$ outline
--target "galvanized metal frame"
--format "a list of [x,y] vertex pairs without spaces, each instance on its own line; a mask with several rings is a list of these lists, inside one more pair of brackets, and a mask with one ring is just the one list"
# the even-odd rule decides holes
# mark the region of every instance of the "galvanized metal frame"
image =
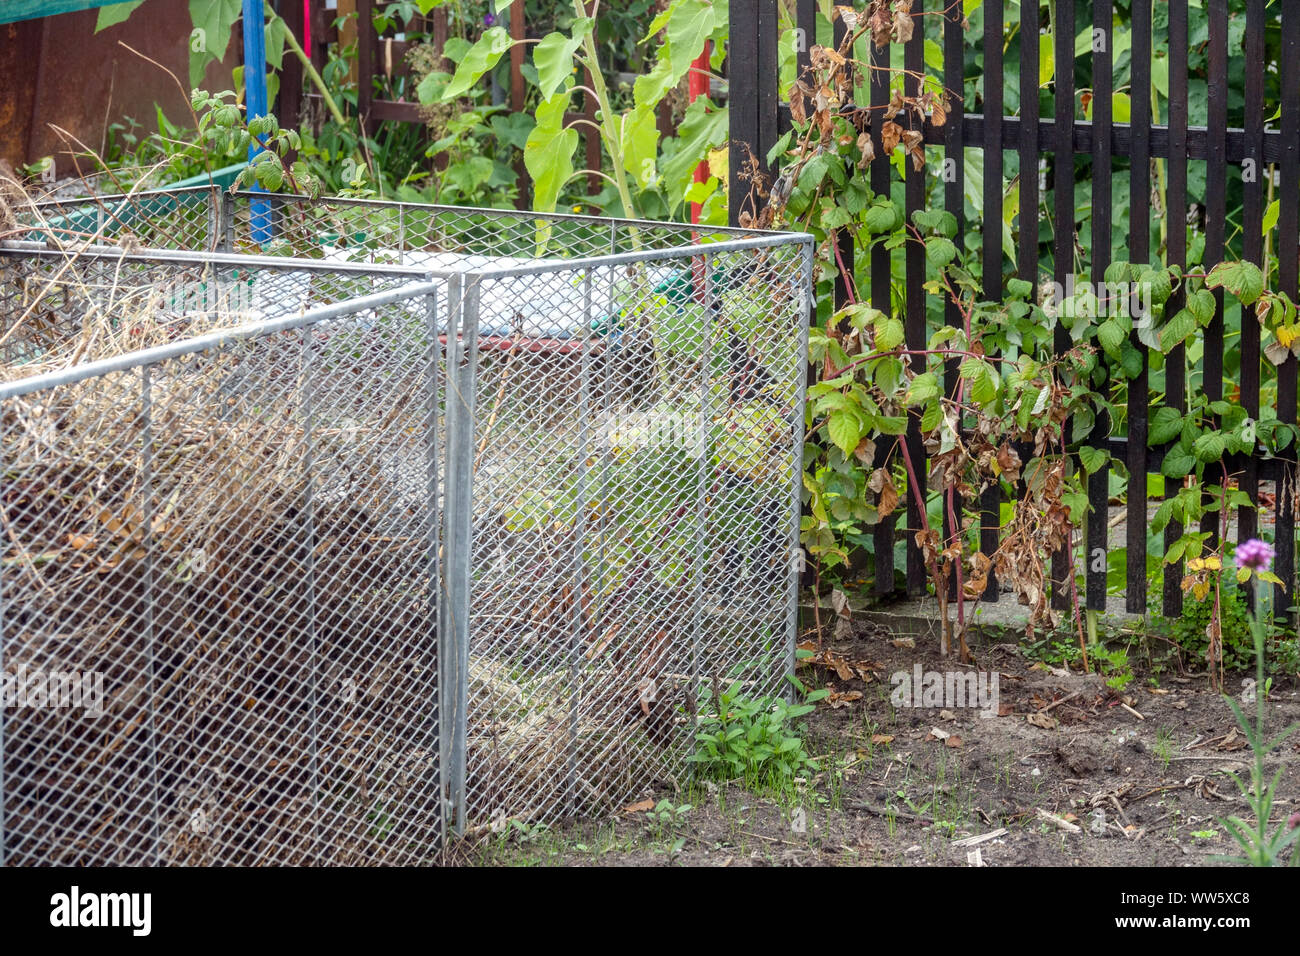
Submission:
[[[422,298],[429,342],[428,375],[444,366],[445,436],[438,430],[437,384],[431,384],[423,423],[426,439],[425,494],[429,501],[441,501],[441,528],[427,527],[426,565],[438,585],[436,652],[439,740],[444,828],[458,834],[478,830],[469,801],[467,773],[467,726],[472,705],[470,659],[474,538],[476,397],[480,384],[480,296],[486,283],[545,284],[549,275],[579,276],[586,325],[592,327],[595,276],[605,276],[611,286],[618,271],[638,264],[703,262],[704,300],[711,303],[722,292],[713,290],[715,264],[726,257],[764,256],[773,250],[796,251],[798,267],[786,280],[798,286],[797,324],[781,331],[798,342],[794,367],[802,371],[807,359],[807,328],[812,312],[813,237],[805,235],[710,229],[710,234],[734,237],[712,242],[700,241],[691,227],[559,214],[531,216],[527,219],[609,222],[611,250],[618,248],[618,229],[643,227],[692,237],[688,244],[505,267],[461,269],[324,261],[316,259],[148,249],[131,251],[95,244],[74,253],[33,240],[0,243],[0,257],[24,257],[42,260],[80,256],[106,264],[122,262],[297,271],[315,274],[377,275],[405,281],[395,288],[237,328],[207,334],[0,384],[0,401],[140,368],[148,402],[149,368],[182,356]],[[795,374],[788,449],[792,477],[788,528],[779,529],[789,562],[785,575],[784,619],[774,633],[785,673],[793,674],[799,573],[799,503],[806,380]],[[609,366],[598,372],[593,351],[582,348],[578,373],[579,447],[590,444],[589,418],[610,401]],[[569,740],[576,739],[584,691],[584,644],[589,638],[581,600],[568,609],[572,629],[567,646],[567,671],[575,692],[569,703]],[[702,567],[696,571],[694,613],[689,632],[691,672],[699,681],[705,581]],[[710,362],[700,363],[700,440],[710,442]],[[570,746],[562,812],[573,813],[582,805],[577,794],[578,751]],[[314,386],[306,391],[302,410],[310,475],[314,433]],[[223,193],[221,214],[213,213],[224,245],[233,245],[232,196]],[[589,577],[583,550],[577,549],[571,565],[575,593],[581,594]],[[585,497],[588,477],[609,478],[608,453],[577,478],[580,497]],[[431,210],[414,204],[332,200],[341,204],[399,208],[399,233],[404,232],[406,209]],[[697,464],[696,491],[709,493],[708,455]],[[698,551],[707,545],[702,510],[690,525]],[[496,211],[438,207],[449,215],[497,215]],[[305,349],[301,361],[305,379],[314,375],[311,354]],[[574,548],[586,533],[586,517],[580,511]],[[308,482],[308,506],[303,521],[313,522],[312,483]],[[710,332],[704,355],[721,354]],[[307,564],[306,587],[315,589],[314,564]],[[150,448],[151,431],[146,428],[140,440]],[[0,789],[4,784],[5,763],[0,759]],[[0,844],[3,840],[3,806],[0,802]],[[0,609],[0,638],[4,635],[4,615]],[[5,727],[0,719],[0,754]]]

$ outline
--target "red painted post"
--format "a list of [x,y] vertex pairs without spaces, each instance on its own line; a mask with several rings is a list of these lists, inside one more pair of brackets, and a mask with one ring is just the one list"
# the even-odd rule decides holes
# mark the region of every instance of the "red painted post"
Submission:
[[[692,103],[701,95],[708,95],[710,88],[710,65],[711,41],[706,40],[704,48],[699,57],[692,63],[688,78],[688,101]],[[702,162],[695,168],[694,181],[702,183],[708,181],[709,171],[707,162]],[[701,212],[701,204],[692,202],[691,207],[691,224],[698,224]]]

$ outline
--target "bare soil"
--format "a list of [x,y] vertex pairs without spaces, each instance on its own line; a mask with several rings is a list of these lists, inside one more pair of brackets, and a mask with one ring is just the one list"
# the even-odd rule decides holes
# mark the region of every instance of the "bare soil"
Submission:
[[[953,671],[953,661],[867,624],[858,624],[824,646],[823,662],[804,665],[804,678],[835,693],[807,718],[807,746],[822,768],[783,792],[752,793],[737,782],[719,785],[666,781],[645,795],[661,812],[645,812],[643,800],[610,817],[512,835],[468,850],[470,861],[489,864],[750,866],[761,865],[1206,866],[1236,849],[1219,819],[1249,813],[1229,771],[1248,777],[1250,752],[1229,708],[1204,675],[1137,677],[1118,693],[1100,678],[1031,662],[1011,643],[976,647],[977,669],[999,672],[1000,716],[981,718],[976,709],[904,708],[890,704],[891,675],[902,670]],[[1300,811],[1300,734],[1269,756],[1268,773],[1283,765],[1274,822]],[[1300,718],[1300,695],[1293,680],[1273,686],[1267,710],[1274,733]],[[1228,675],[1227,689],[1240,695],[1242,675]],[[972,846],[961,841],[1006,830]]]

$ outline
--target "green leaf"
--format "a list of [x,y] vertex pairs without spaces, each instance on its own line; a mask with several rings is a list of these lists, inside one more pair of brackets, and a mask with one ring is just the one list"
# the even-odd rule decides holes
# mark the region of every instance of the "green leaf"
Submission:
[[1126,337],[1124,330],[1119,321],[1112,317],[1103,322],[1097,331],[1098,339],[1103,348],[1108,354],[1117,355]]
[[1164,269],[1145,269],[1140,274],[1137,281],[1144,288],[1149,290],[1152,304],[1160,305],[1167,301],[1172,292],[1172,283],[1168,271]]
[[927,259],[931,265],[941,269],[956,258],[957,251],[956,246],[950,239],[942,237],[931,237],[925,241]]
[[1034,291],[1033,283],[1028,281],[1017,278],[1010,278],[1007,284],[1009,294],[1017,298],[1026,300],[1031,299]]
[[1196,457],[1186,452],[1182,445],[1175,445],[1166,455],[1162,465],[1161,473],[1168,478],[1180,479],[1189,474],[1196,464]]
[[553,211],[563,186],[574,173],[572,158],[580,137],[576,130],[563,128],[564,115],[569,105],[570,94],[565,92],[539,104],[536,111],[537,123],[527,140],[524,152],[525,165],[534,182],[533,208],[537,211],[546,212]]
[[1112,94],[1112,117],[1114,122],[1119,123],[1129,123],[1131,116],[1131,101],[1128,93],[1116,92]]
[[1225,448],[1225,438],[1220,432],[1207,432],[1197,438],[1193,444],[1193,451],[1196,459],[1202,463],[1211,463],[1220,460],[1223,456]]
[[1201,289],[1187,298],[1187,309],[1194,318],[1199,326],[1204,327],[1213,319],[1216,309],[1217,303],[1213,294],[1205,289]]
[[1160,350],[1166,354],[1181,343],[1196,330],[1197,326],[1196,320],[1188,309],[1181,309],[1164,326],[1160,332]]
[[880,351],[891,351],[903,344],[905,336],[903,322],[895,316],[877,321],[876,326],[875,347]]
[[945,210],[940,209],[917,209],[912,214],[912,222],[923,232],[931,232],[938,228],[943,219]]
[[671,88],[675,87],[677,81],[673,80],[671,64],[667,57],[661,56],[649,72],[640,75],[636,78],[633,88],[635,105],[655,108]]
[[876,234],[892,231],[895,227],[898,220],[898,214],[891,202],[879,202],[872,205],[866,212],[864,219],[865,228],[869,233]]
[[128,2],[110,4],[99,8],[94,32],[96,33],[122,22],[129,18],[132,12],[142,4],[145,0],[128,0]]
[[1055,75],[1054,43],[1050,33],[1041,39],[1039,45],[1039,88],[1045,86],[1053,80]]
[[458,66],[452,79],[443,92],[444,101],[452,100],[463,95],[487,72],[494,67],[504,53],[513,46],[513,41],[505,27],[493,26],[483,32],[477,42],[468,50]]
[[673,75],[679,78],[686,74],[694,60],[700,55],[715,26],[715,13],[713,5],[709,0],[676,0],[669,9],[665,28],[665,41]]
[[190,41],[190,77],[192,87],[202,86],[203,73],[208,61],[223,61],[237,21],[241,18],[242,10],[240,0],[189,0],[189,10],[194,29]]
[[591,18],[584,17],[574,21],[572,35],[568,36],[558,32],[550,33],[535,46],[533,61],[538,73],[538,86],[543,97],[550,98],[572,73],[574,68],[573,55],[581,47],[593,24]]
[[1081,465],[1086,474],[1092,474],[1099,470],[1110,458],[1109,452],[1089,446],[1082,446],[1078,452]]
[[1213,268],[1206,279],[1206,285],[1210,288],[1225,288],[1244,305],[1252,305],[1264,292],[1264,275],[1254,263],[1247,261],[1220,263]]
[[628,173],[635,178],[642,189],[650,188],[655,182],[658,175],[655,163],[659,138],[659,133],[655,111],[647,106],[638,106],[620,115],[620,142],[624,166]]
[[921,416],[920,426],[922,431],[927,433],[932,431],[939,426],[943,417],[942,407],[939,401],[935,400],[927,404]]
[[1267,208],[1264,214],[1262,224],[1262,233],[1265,237],[1276,226],[1280,218],[1280,200],[1274,200]]
[[847,409],[835,413],[830,416],[827,423],[827,433],[833,443],[839,448],[846,458],[850,456],[861,440],[862,436],[861,420],[855,411]]
[[992,366],[981,360],[974,375],[970,380],[971,386],[971,398],[981,406],[988,406],[997,399],[998,376]]
[[1164,444],[1175,439],[1180,435],[1183,425],[1183,417],[1177,409],[1165,406],[1157,410],[1150,423],[1148,438],[1151,445],[1156,446]]
[[940,393],[938,378],[936,372],[926,372],[915,377],[909,385],[907,396],[908,404],[922,404],[927,403],[938,397]]
[[904,416],[877,416],[876,423],[879,431],[887,435],[901,435],[905,433],[907,428],[907,418]]
[[678,129],[678,136],[670,141],[676,149],[661,160],[659,170],[662,189],[671,202],[679,202],[692,181],[697,164],[707,159],[710,150],[726,142],[729,132],[728,110],[713,107],[707,97],[700,97],[687,108]]

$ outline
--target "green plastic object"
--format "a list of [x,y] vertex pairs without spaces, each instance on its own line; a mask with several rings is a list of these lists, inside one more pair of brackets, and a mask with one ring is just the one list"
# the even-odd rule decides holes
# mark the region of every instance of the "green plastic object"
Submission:
[[65,241],[80,241],[99,230],[102,222],[102,236],[111,237],[130,225],[141,214],[152,216],[173,211],[181,206],[208,202],[208,187],[228,189],[248,164],[241,162],[204,174],[182,180],[142,196],[132,197],[108,196],[71,200],[65,204],[71,210],[64,215],[51,219],[45,231],[49,237]]
[[[678,306],[688,304],[695,300],[693,271],[689,269],[675,270],[672,275],[665,279],[655,287],[654,292],[665,296],[669,302]],[[721,268],[715,268],[712,278],[714,288],[722,288],[727,278],[725,270]]]
[[0,24],[44,17],[95,8],[112,4],[119,0],[6,0],[0,4]]

